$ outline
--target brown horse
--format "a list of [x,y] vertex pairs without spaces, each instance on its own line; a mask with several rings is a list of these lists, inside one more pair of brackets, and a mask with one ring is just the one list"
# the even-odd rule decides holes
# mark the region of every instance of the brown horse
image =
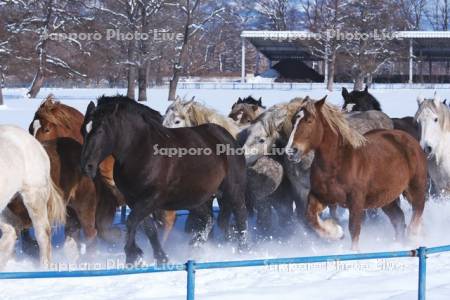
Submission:
[[[80,159],[82,147],[80,143],[70,138],[59,138],[54,140],[48,141],[42,143],[50,159],[51,171],[51,178],[63,193],[63,198],[66,203],[68,216],[65,228],[66,236],[75,239],[78,243],[80,240],[80,229],[83,229],[86,245],[91,245],[97,235],[97,231],[95,228],[95,216],[97,204],[94,182],[82,173],[80,163]],[[9,210],[13,212],[20,219],[16,223],[20,229],[28,229],[32,226],[30,218],[21,198],[17,197],[8,205]],[[25,237],[25,242],[28,242],[27,246],[34,243]],[[31,249],[23,249],[27,251]]]
[[293,120],[294,126],[286,150],[290,159],[299,162],[309,151],[315,151],[315,157],[311,167],[311,188],[308,198],[306,217],[313,229],[323,238],[338,239],[343,238],[343,231],[341,227],[329,221],[322,221],[319,215],[327,206],[337,204],[350,210],[349,229],[352,240],[352,248],[357,251],[363,213],[366,208],[382,208],[389,218],[395,229],[397,238],[403,237],[405,226],[404,214],[395,199],[402,193],[413,207],[413,216],[407,232],[412,235],[419,234],[422,215],[424,209],[427,180],[427,162],[419,143],[410,135],[400,130],[377,130],[371,131],[363,136],[351,128],[339,108],[326,104],[324,98],[319,101],[307,101],[300,109]]
[[[33,120],[29,127],[29,132],[33,135],[40,141],[46,141],[61,137],[69,137],[83,144],[84,139],[81,133],[81,127],[84,121],[84,115],[74,108],[56,101],[53,95],[49,95],[41,105],[36,112]],[[125,203],[123,196],[117,188],[114,182],[113,173],[114,160],[112,156],[108,156],[99,166],[99,178],[95,178],[96,192],[99,199],[98,203],[96,219],[96,226],[99,232],[99,236],[106,240],[111,241],[115,240],[117,234],[111,230],[111,226],[115,213],[117,207]],[[164,233],[163,242],[167,239],[169,233],[173,227],[175,220],[176,212],[166,212],[163,219]]]
[[241,99],[240,97],[237,102],[232,105],[232,109],[228,117],[231,118],[238,123],[239,126],[247,126],[265,111],[266,107],[262,105],[262,101],[260,97],[258,101],[251,96]]

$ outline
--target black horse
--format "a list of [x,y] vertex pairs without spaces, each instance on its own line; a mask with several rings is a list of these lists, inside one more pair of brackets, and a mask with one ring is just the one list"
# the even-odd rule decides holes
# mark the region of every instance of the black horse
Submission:
[[[245,204],[246,170],[244,155],[217,152],[219,144],[232,149],[237,149],[236,140],[223,128],[212,123],[196,127],[171,129],[163,127],[155,117],[155,111],[126,97],[100,97],[97,108],[92,101],[88,106],[82,130],[85,137],[81,160],[82,167],[85,173],[92,177],[96,175],[99,163],[108,155],[113,155],[116,160],[114,167],[114,179],[118,188],[124,195],[131,210],[127,220],[127,235],[125,249],[127,263],[133,263],[142,256],[142,251],[135,242],[136,228],[142,222],[144,230],[151,243],[157,263],[163,263],[168,260],[160,244],[152,215],[157,209],[172,210],[189,209],[196,216],[197,224],[191,243],[197,246],[205,242],[212,227],[212,214],[211,203],[216,193],[221,193],[226,213],[219,215],[219,225],[223,228],[227,228],[231,211],[234,212],[240,249],[247,247],[247,213]],[[189,150],[190,154],[170,156],[166,153],[172,149],[179,151]],[[191,152],[193,148],[196,153]]]
[[[342,90],[342,95],[344,99],[343,110],[350,111],[360,111],[375,110],[382,111],[380,104],[375,97],[368,92],[368,88],[367,85],[364,91],[353,91],[349,93],[344,86]],[[420,141],[420,133],[418,125],[412,116],[401,118],[390,118],[393,122],[394,129],[402,130],[408,133],[413,136],[416,140]]]

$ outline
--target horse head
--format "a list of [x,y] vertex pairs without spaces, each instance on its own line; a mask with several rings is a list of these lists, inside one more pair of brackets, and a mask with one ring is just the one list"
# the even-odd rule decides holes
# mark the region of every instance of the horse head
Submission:
[[342,96],[344,100],[344,103],[342,107],[343,110],[348,112],[357,111],[377,110],[381,111],[381,108],[380,104],[373,95],[368,92],[368,88],[367,85],[363,91],[353,90],[350,94],[344,86],[342,89]]
[[418,109],[415,115],[415,119],[420,126],[421,133],[420,138],[420,143],[422,148],[429,158],[436,156],[440,156],[441,151],[446,151],[442,146],[443,136],[450,131],[450,109],[436,94],[433,98],[429,99],[419,96],[417,100],[418,104]]
[[41,104],[36,112],[32,122],[29,126],[29,132],[40,141],[46,141],[55,139],[61,137],[67,137],[75,139],[80,143],[84,143],[82,137],[80,134],[80,127],[83,121],[83,115],[75,109],[69,106],[63,104],[55,100],[54,96],[50,94]]

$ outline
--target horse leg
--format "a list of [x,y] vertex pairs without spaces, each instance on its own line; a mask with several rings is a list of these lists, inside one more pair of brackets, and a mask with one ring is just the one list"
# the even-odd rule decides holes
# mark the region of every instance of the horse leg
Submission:
[[269,197],[265,197],[261,199],[258,199],[253,203],[257,213],[256,218],[256,223],[258,235],[260,235],[263,239],[269,237],[271,232],[272,226],[272,202],[277,201]]
[[399,205],[398,201],[398,197],[395,201],[383,207],[382,208],[382,209],[386,215],[387,215],[391,222],[395,230],[395,239],[398,241],[403,240],[405,232],[406,227],[404,214]]
[[164,251],[163,251],[162,247],[158,238],[157,228],[155,222],[151,216],[148,216],[144,218],[143,223],[143,227],[144,231],[148,238],[151,244],[153,250],[155,261],[156,259],[157,264],[163,264],[168,262],[168,258]]
[[359,239],[361,230],[361,226],[364,216],[363,200],[363,196],[358,193],[350,196],[352,198],[348,200],[349,206],[349,230],[351,237],[352,243],[351,250],[355,251],[359,251]]
[[17,236],[15,228],[11,225],[5,222],[3,221],[5,220],[0,220],[0,229],[2,236],[1,234],[0,245],[0,269],[4,268],[4,267],[11,256],[14,250],[14,247]]
[[213,201],[208,201],[202,205],[192,210],[195,211],[195,215],[197,216],[195,229],[190,243],[193,247],[199,247],[206,242],[211,231],[213,226],[212,202]]
[[247,212],[245,198],[245,187],[241,192],[238,188],[225,189],[224,194],[224,201],[230,204],[235,218],[236,224],[236,228],[238,237],[239,249],[241,251],[245,251],[248,247],[248,235]]
[[98,232],[98,236],[108,242],[114,242],[118,240],[121,236],[121,231],[117,228],[113,228],[112,226],[114,218],[118,204],[124,197],[116,190],[117,188],[108,185],[107,181],[101,176],[98,176],[94,179],[97,201],[96,214],[95,218],[96,222],[96,227]]
[[176,221],[177,216],[176,211],[164,211],[163,234],[162,242],[164,245],[169,236],[170,232],[171,232]]
[[51,229],[49,221],[47,209],[48,193],[45,188],[38,190],[29,190],[22,193],[23,201],[26,207],[34,228],[35,232],[36,239],[39,246],[40,252],[40,261],[42,266],[48,267],[51,260]]
[[226,241],[228,241],[232,238],[230,230],[230,220],[232,212],[231,208],[229,204],[230,203],[225,203],[223,200],[223,195],[219,193],[217,196],[217,200],[220,208],[218,215],[218,225],[221,230],[222,231]]
[[319,199],[311,193],[309,193],[307,206],[306,211],[306,218],[313,229],[321,238],[336,240],[343,238],[344,234],[342,227],[336,223],[333,219],[328,219],[324,221],[321,219],[320,214],[326,207],[325,205],[321,203]]
[[95,245],[95,241],[97,236],[97,230],[95,227],[95,219],[96,215],[97,201],[95,192],[95,188],[91,180],[85,177],[80,183],[77,189],[75,197],[75,201],[73,201],[73,205],[81,227],[84,233],[85,243],[88,251],[92,251]]
[[421,227],[422,215],[424,210],[425,204],[425,191],[407,189],[403,194],[410,203],[412,205],[413,213],[412,217],[407,229],[408,237],[412,240],[416,240],[419,235],[421,231]]
[[[148,197],[152,200],[142,200],[138,202],[135,202],[128,216],[126,223],[127,230],[125,247],[124,248],[126,255],[126,263],[135,263],[138,259],[142,259],[143,253],[136,243],[135,239],[138,225],[148,216],[152,214],[154,210],[154,203],[157,201],[152,197]],[[153,234],[151,239],[158,239],[157,234]]]

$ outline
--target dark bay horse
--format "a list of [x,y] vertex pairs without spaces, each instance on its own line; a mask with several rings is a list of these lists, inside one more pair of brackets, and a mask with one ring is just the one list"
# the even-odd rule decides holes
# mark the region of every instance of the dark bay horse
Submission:
[[[160,263],[167,261],[167,257],[160,244],[152,214],[158,209],[170,210],[189,209],[197,218],[197,225],[191,243],[197,245],[205,242],[212,227],[212,200],[216,193],[221,192],[224,206],[229,206],[235,216],[240,249],[247,246],[247,213],[245,204],[246,170],[244,155],[230,155],[216,152],[217,145],[223,145],[236,149],[237,145],[232,136],[223,128],[214,124],[207,124],[189,128],[164,128],[156,118],[153,110],[128,98],[118,97],[101,97],[98,101],[98,107],[92,101],[88,107],[82,129],[85,134],[81,163],[83,170],[91,177],[95,176],[100,162],[109,155],[113,155],[116,161],[114,167],[114,179],[119,189],[125,196],[127,203],[131,210],[127,220],[127,235],[125,249],[127,263],[135,263],[142,255],[142,251],[135,242],[137,226],[142,223],[145,232],[151,243],[156,261]],[[194,155],[167,156],[156,149],[197,149]],[[226,223],[230,221],[222,219],[218,221]]]
[[[53,95],[49,95],[36,111],[34,118],[29,127],[29,132],[42,142],[52,140],[59,137],[67,137],[75,140],[82,145],[84,140],[80,130],[84,120],[83,114],[74,108],[59,102],[55,99]],[[123,196],[116,187],[113,178],[113,171],[114,159],[109,155],[100,165],[100,176],[94,179],[98,199],[99,197],[96,220],[96,226],[99,232],[99,236],[108,241],[114,241],[118,236],[115,232],[111,230],[111,226],[117,207],[124,203]],[[166,212],[161,215],[164,231],[164,236],[163,240],[165,241],[175,222],[176,212]],[[162,118],[158,112],[156,117]]]
[[336,107],[326,104],[325,98],[319,101],[308,101],[298,112],[293,120],[294,127],[286,149],[289,158],[294,161],[299,161],[312,150],[316,153],[311,168],[311,188],[308,198],[306,217],[313,229],[323,238],[338,239],[344,237],[342,228],[329,220],[323,221],[319,215],[327,206],[337,204],[350,210],[349,227],[352,240],[352,249],[358,250],[360,230],[364,210],[370,208],[382,208],[389,218],[395,229],[397,238],[402,238],[405,226],[404,215],[396,199],[402,193],[413,207],[413,215],[407,231],[413,236],[419,233],[424,206],[427,181],[427,163],[426,158],[419,144],[411,135],[399,130],[373,130],[363,136],[350,128],[341,111]]
[[[346,111],[362,111],[375,110],[382,111],[380,104],[374,96],[368,92],[368,88],[367,85],[364,91],[357,91],[355,90],[349,93],[345,87],[342,90],[342,95],[344,99],[344,103],[342,108]],[[410,134],[418,140],[420,140],[420,133],[419,128],[417,123],[412,116],[409,116],[401,118],[391,118],[395,129],[401,130],[406,132]]]
[[[62,192],[64,200],[67,206],[67,212],[68,214],[65,229],[66,236],[74,239],[80,243],[80,229],[82,229],[84,234],[84,239],[89,250],[97,235],[97,231],[95,227],[95,217],[97,205],[97,200],[94,183],[91,179],[83,174],[80,165],[80,159],[82,147],[80,143],[70,138],[60,138],[48,141],[42,143],[50,159],[50,167],[51,178]],[[31,227],[31,220],[22,202],[19,198],[15,198],[7,207],[20,219],[22,229],[27,229]],[[24,237],[28,247],[32,246],[34,242],[28,239],[27,234]],[[31,254],[32,248],[23,249]]]
[[265,111],[266,107],[262,103],[262,99],[260,98],[257,100],[252,97],[253,96],[249,96],[242,99],[240,98],[232,105],[232,109],[228,117],[231,118],[238,123],[239,126],[244,126],[248,125],[260,115]]

